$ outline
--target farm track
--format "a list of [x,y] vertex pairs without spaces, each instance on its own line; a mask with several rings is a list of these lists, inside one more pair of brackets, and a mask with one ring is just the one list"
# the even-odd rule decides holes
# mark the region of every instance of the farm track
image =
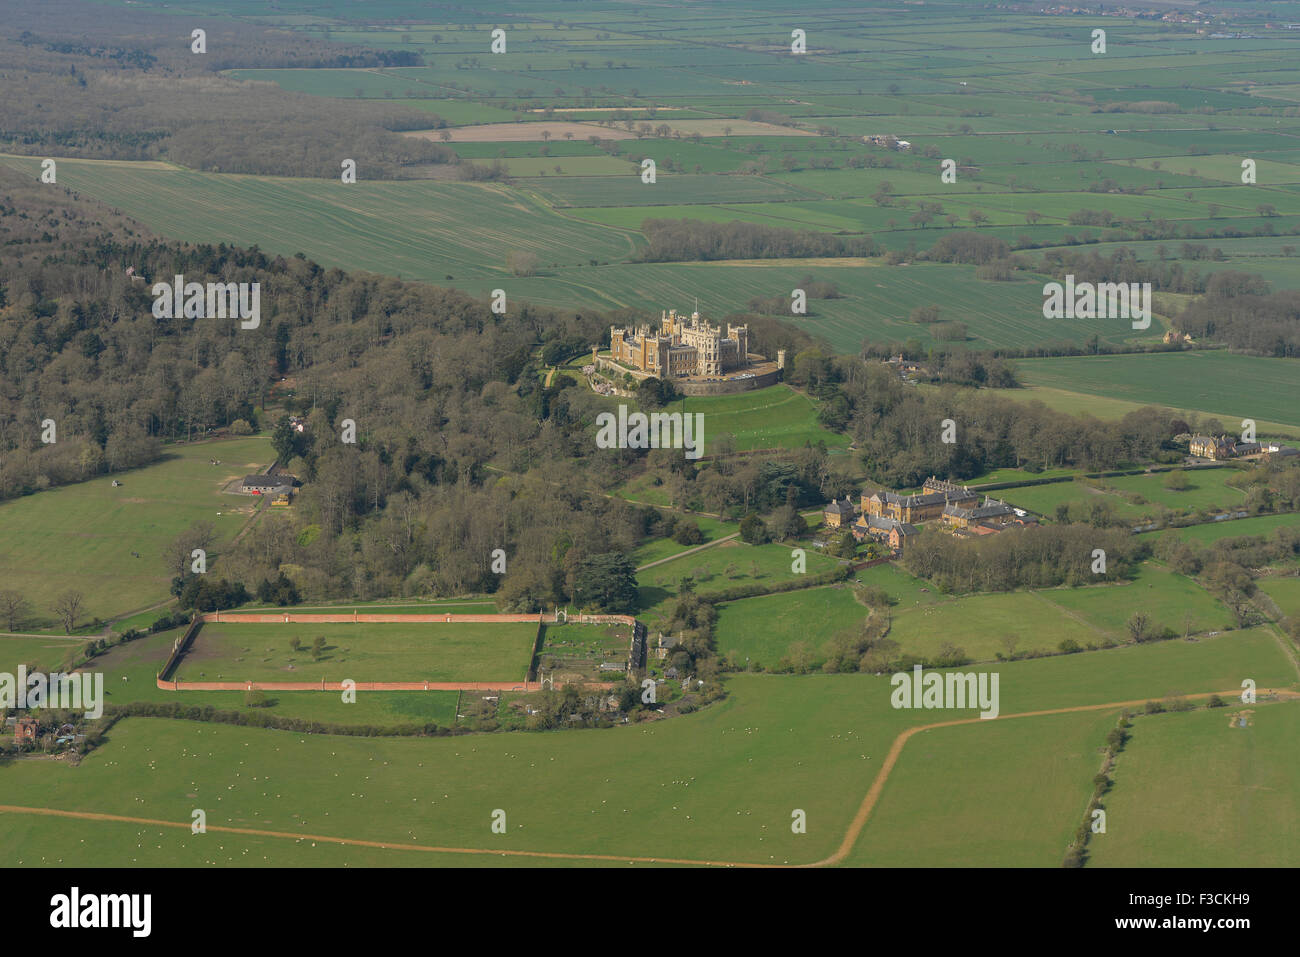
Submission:
[[[822,867],[842,864],[851,852],[879,800],[886,782],[910,738],[919,733],[934,729],[982,723],[986,720],[978,717],[937,722],[906,729],[896,737],[837,849],[822,860],[799,865],[677,858],[433,846],[398,842],[375,841],[334,836],[215,825],[207,825],[212,832],[290,839],[296,841],[308,840],[341,845],[420,852],[565,860],[747,868]],[[192,823],[103,813],[0,804],[0,814],[26,814],[115,823],[126,823],[189,830]],[[1131,700],[1007,714],[993,721],[1093,711],[1142,707],[1149,699]],[[1239,693],[1239,688],[1224,692],[1212,692],[1187,695],[1186,700],[1207,699],[1217,694],[1231,699]],[[1300,700],[1300,692],[1278,691],[1274,695],[1284,701]]]
[[707,549],[739,537],[739,531],[729,535],[658,560],[637,567],[635,571],[639,572]]

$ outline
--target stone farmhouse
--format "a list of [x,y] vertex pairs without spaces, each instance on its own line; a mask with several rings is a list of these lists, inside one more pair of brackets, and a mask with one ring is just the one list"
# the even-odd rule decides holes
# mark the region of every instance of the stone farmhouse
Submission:
[[1234,457],[1237,453],[1236,443],[1231,437],[1224,435],[1216,436],[1192,435],[1189,445],[1190,455],[1215,460],[1221,460]]
[[847,495],[843,501],[833,500],[823,510],[823,522],[827,528],[839,528],[851,525],[859,512]]
[[955,532],[974,534],[991,534],[1013,526],[1036,524],[1036,520],[1020,512],[1003,501],[987,497],[982,505],[952,505],[946,506],[941,517],[943,524]]
[[858,542],[868,538],[887,543],[892,549],[900,554],[904,551],[909,540],[920,534],[920,530],[909,523],[885,517],[862,515],[853,526],[853,533]]

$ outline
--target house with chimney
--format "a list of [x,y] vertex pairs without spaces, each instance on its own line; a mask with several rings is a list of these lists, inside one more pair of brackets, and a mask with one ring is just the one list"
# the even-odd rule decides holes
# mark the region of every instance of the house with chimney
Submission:
[[979,500],[978,494],[965,487],[932,476],[925,481],[919,494],[903,495],[885,490],[875,492],[869,496],[864,492],[862,499],[862,515],[883,518],[891,518],[902,523],[913,524],[941,517],[945,508],[950,505],[974,506]]

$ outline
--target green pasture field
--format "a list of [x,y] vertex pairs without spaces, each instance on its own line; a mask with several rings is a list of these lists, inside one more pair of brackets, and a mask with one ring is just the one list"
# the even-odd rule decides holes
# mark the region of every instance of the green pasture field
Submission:
[[1234,620],[1230,612],[1195,581],[1149,559],[1141,565],[1136,579],[1130,582],[1067,589],[1059,588],[1036,592],[1038,596],[1062,609],[1064,613],[1085,622],[1105,636],[1118,641],[1129,641],[1126,623],[1134,613],[1146,614],[1153,629],[1168,627],[1181,636],[1185,632],[1196,634],[1233,628]]
[[1037,473],[1030,472],[1020,468],[1001,468],[991,470],[967,480],[962,483],[975,487],[988,484],[996,484],[1019,481],[1028,481],[1072,476],[1080,473],[1075,469],[1047,469]]
[[733,435],[737,450],[791,448],[801,447],[806,443],[825,442],[828,448],[844,448],[850,443],[847,436],[831,431],[817,422],[818,402],[784,384],[752,391],[722,396],[687,397],[669,404],[665,412],[703,413],[704,437],[704,455],[710,454],[718,437],[724,434]]
[[[924,731],[912,737],[883,790],[872,820],[846,862],[849,866],[958,867],[1059,867],[1066,849],[1083,817],[1101,761],[1098,751],[1117,719],[1114,712],[1097,711],[975,724]],[[939,781],[960,782],[958,787],[935,786]]]
[[1300,684],[1294,663],[1287,656],[1268,627],[1256,627],[1189,641],[1174,640],[995,664],[1000,675],[1001,714],[1077,706],[1096,702],[1162,700],[1168,696],[1240,689],[1242,675],[1254,677],[1259,688],[1293,688]]
[[1028,386],[1062,390],[1115,399],[1228,416],[1229,432],[1242,417],[1300,427],[1300,379],[1292,360],[1238,355],[1220,351],[1192,351],[1179,353],[1056,358],[1021,360],[1016,363],[1018,377]]
[[62,638],[57,636],[43,637],[22,637],[5,635],[0,637],[0,672],[15,674],[19,664],[46,671],[59,670],[62,663],[70,655],[79,653],[86,643],[85,639]]
[[804,260],[794,262],[747,261],[605,265],[552,279],[512,280],[511,285],[533,301],[546,302],[563,287],[565,294],[600,308],[631,306],[660,309],[669,303],[687,303],[698,296],[703,314],[720,318],[733,311],[745,311],[754,297],[785,297],[807,276],[835,284],[842,298],[808,300],[808,315],[781,318],[827,343],[835,352],[857,354],[865,338],[875,342],[933,341],[929,327],[909,321],[913,308],[938,305],[942,320],[959,320],[968,326],[969,348],[1022,347],[1036,342],[1083,341],[1094,333],[1107,342],[1121,343],[1136,335],[1128,323],[1114,320],[1053,321],[1042,318],[1042,283],[1036,280],[997,282],[977,280],[973,266],[926,263],[892,267],[871,266],[872,261]]
[[1152,628],[1170,627],[1181,635],[1186,630],[1193,634],[1230,628],[1233,620],[1228,611],[1191,580],[1153,562],[1145,562],[1135,581],[1094,586],[976,594],[896,607],[888,639],[898,643],[901,652],[933,657],[949,642],[977,661],[993,661],[998,654],[1038,651],[1056,652],[1060,643],[1069,638],[1082,646],[1129,641],[1126,623],[1133,613],[1147,613]]
[[624,163],[624,175],[617,177],[532,178],[519,180],[520,187],[538,192],[556,208],[700,203],[786,200],[817,198],[814,194],[767,177],[727,176],[659,171],[653,184],[643,183],[640,172]]
[[717,606],[718,618],[715,628],[715,645],[733,666],[771,669],[787,654],[791,645],[797,642],[806,642],[815,656],[820,652],[821,645],[839,631],[856,627],[868,617],[868,609],[855,599],[849,585],[828,586],[726,602]]
[[1256,584],[1263,591],[1275,602],[1286,617],[1294,617],[1300,614],[1300,577],[1290,576],[1271,576],[1258,579]]
[[[285,718],[298,718],[340,725],[367,725],[384,726],[433,723],[445,728],[456,724],[457,691],[372,692],[358,691],[355,703],[343,703],[341,692],[266,692],[263,705],[250,708],[244,691],[176,691],[156,686],[156,675],[160,672],[183,629],[175,629],[114,646],[85,665],[83,670],[104,673],[105,704],[122,706],[136,702],[171,703],[239,712],[253,716],[263,714]],[[14,671],[18,664],[36,664],[48,671],[58,669],[68,650],[80,649],[82,642],[66,642],[67,648],[34,639],[29,653],[16,655],[7,641],[27,641],[16,639],[0,639],[0,670]]]
[[[349,678],[358,681],[497,681],[524,680],[528,672],[537,631],[536,623],[422,623],[414,624],[333,623],[238,624],[204,623],[173,674],[180,681],[226,680],[245,681],[339,681]],[[312,660],[311,645],[319,635],[326,639],[324,654],[319,661]],[[296,636],[302,643],[301,651],[292,651],[288,642]]]
[[627,176],[630,167],[628,161],[601,155],[597,156],[577,156],[563,157],[545,156],[510,158],[504,161],[511,176],[527,177],[552,176]]
[[1279,528],[1292,528],[1300,526],[1300,513],[1285,513],[1274,515],[1263,515],[1240,519],[1207,523],[1164,531],[1161,535],[1173,535],[1185,541],[1206,545],[1221,539],[1263,535],[1271,537],[1273,530]]
[[[1242,705],[1237,698],[1226,708],[1138,717],[1131,738],[1115,765],[1113,790],[1106,796],[1107,830],[1089,842],[1089,867],[1221,867],[1227,860],[1239,860],[1253,867],[1293,867],[1296,863],[1294,842],[1285,838],[1300,826],[1300,764],[1294,760],[1294,746],[1300,731],[1300,706],[1295,701]],[[1248,726],[1236,728],[1234,718],[1245,715]]]
[[[675,295],[702,295],[718,313],[745,309],[755,295],[786,295],[806,273],[837,283],[844,298],[811,303],[812,316],[789,318],[842,352],[856,352],[865,337],[876,341],[929,340],[930,332],[907,321],[911,308],[933,304],[968,325],[972,348],[1013,346],[1096,335],[1115,343],[1135,338],[1130,327],[1103,319],[1056,325],[1041,318],[1041,286],[1037,281],[979,282],[970,266],[924,264],[887,270],[754,264],[704,263],[627,264],[644,242],[637,232],[642,221],[655,213],[728,221],[736,218],[792,227],[859,231],[885,229],[892,218],[907,227],[908,209],[878,207],[869,200],[823,201],[820,196],[857,193],[888,178],[897,190],[924,189],[967,222],[971,208],[982,209],[1008,230],[1007,237],[1052,228],[1079,233],[1074,227],[1025,227],[1020,220],[1028,207],[1058,219],[1082,205],[1126,214],[1195,215],[1205,204],[1189,203],[1175,190],[1145,197],[1058,193],[1023,193],[937,194],[931,174],[906,170],[807,170],[764,177],[666,173],[652,188],[633,175],[613,175],[625,161],[603,156],[521,157],[509,161],[551,175],[518,180],[518,185],[430,182],[362,182],[350,187],[327,181],[198,173],[157,165],[64,160],[64,182],[130,212],[164,234],[194,241],[252,242],[285,255],[302,252],[327,265],[344,265],[458,286],[486,296],[505,276],[505,251],[536,251],[542,259],[540,276],[510,278],[511,296],[561,308],[657,307]],[[947,230],[900,228],[877,236],[886,245],[930,244]],[[37,160],[7,156],[2,162],[35,173]],[[712,146],[671,142],[672,148],[711,150]],[[576,175],[597,167],[611,176]],[[239,235],[230,232],[233,221],[246,224]],[[551,207],[557,204],[573,212],[564,216]],[[466,235],[463,222],[481,224]],[[557,141],[555,151],[576,146]]]
[[[774,862],[817,860],[832,851],[869,783],[875,767],[858,757],[864,746],[879,760],[890,739],[916,716],[888,708],[888,686],[878,680],[874,699],[864,703],[861,684],[852,678],[830,679],[810,698],[805,687],[778,679],[738,676],[734,699],[689,716],[644,726],[547,734],[486,735],[449,739],[327,737],[157,719],[130,718],[113,728],[109,743],[89,756],[74,775],[46,762],[21,762],[2,769],[7,803],[188,820],[196,801],[208,809],[208,823],[447,846]],[[139,863],[134,831],[122,846],[108,843],[116,832],[106,830],[94,853],[100,863]],[[26,819],[0,814],[0,850],[9,860],[22,839]],[[172,863],[202,863],[216,852],[211,846],[186,843]],[[791,835],[788,818],[792,807],[804,808],[817,826],[806,836]],[[56,841],[45,849],[69,863],[85,854],[86,848]],[[491,834],[491,813],[497,807],[507,812],[508,836]],[[251,848],[256,838],[221,834],[223,847]],[[853,731],[842,741],[829,740],[828,728]],[[261,855],[250,850],[245,861],[258,864]],[[167,774],[150,769],[166,760]],[[646,826],[627,828],[633,818]]]
[[1138,521],[1150,512],[1149,508],[1134,505],[1115,494],[1075,481],[1068,481],[999,490],[992,494],[1014,506],[1034,512],[1054,521],[1055,510],[1058,504],[1067,503],[1073,507],[1090,508],[1095,502],[1101,502],[1110,507],[1119,519]]
[[[96,616],[105,618],[166,601],[174,570],[167,567],[163,549],[194,522],[211,521],[219,543],[209,554],[209,570],[220,575],[220,544],[228,542],[251,517],[257,501],[247,496],[223,494],[223,488],[233,480],[266,467],[275,456],[264,436],[168,446],[163,460],[143,468],[42,491],[0,504],[0,581],[23,594],[32,607],[32,618],[21,630],[56,627],[57,621],[49,605],[63,592],[73,588],[84,595],[83,623]],[[220,459],[221,466],[208,465],[211,459]],[[114,477],[123,484],[113,489]]]
[[[1101,395],[1040,386],[1032,386],[1000,393],[1005,397],[1016,401],[1039,402],[1049,408],[1075,415],[1085,413],[1101,419],[1118,419],[1130,413],[1152,405],[1169,408],[1161,403],[1143,402],[1121,399],[1116,399]],[[1293,438],[1300,438],[1300,427],[1256,418],[1257,427],[1263,435]],[[1222,412],[1207,411],[1173,407],[1173,411],[1213,415],[1224,423],[1233,422],[1233,417]],[[922,389],[930,387],[922,383]]]
[[[251,244],[286,255],[302,252],[320,263],[442,283],[448,274],[460,278],[505,275],[508,251],[537,252],[545,269],[555,264],[575,265],[596,257],[625,256],[636,250],[639,240],[617,230],[565,219],[525,193],[494,184],[434,182],[366,182],[363,169],[355,185],[316,180],[198,173],[184,170],[137,169],[127,165],[61,160],[59,181],[122,209],[163,234],[195,242]],[[26,172],[39,169],[38,160],[0,156],[0,161]],[[476,230],[466,231],[466,222],[481,224]]]
[[1071,638],[1081,646],[1105,640],[1105,636],[1085,622],[1063,614],[1060,607],[1044,599],[1037,592],[1009,592],[973,595],[896,611],[887,638],[898,645],[900,652],[931,659],[950,643],[975,661],[993,661],[999,653],[1006,654],[1012,638],[1016,652],[1042,651],[1055,652],[1061,641]]
[[[647,541],[636,548],[632,553],[633,560],[638,566],[668,558],[697,546],[679,544],[671,538],[659,538]],[[679,521],[694,523],[701,529],[705,544],[713,542],[720,538],[737,533],[739,528],[737,523],[728,523],[712,517],[695,513],[678,515]],[[638,494],[630,498],[642,498]]]
[[[0,815],[0,851],[9,860],[28,868],[64,867],[74,860],[81,860],[88,866],[104,866],[91,857],[85,857],[87,847],[109,847],[113,866],[166,868],[185,867],[225,867],[344,868],[353,867],[466,868],[503,866],[500,856],[398,851],[283,838],[221,835],[217,842],[200,843],[186,828],[180,829],[130,823],[18,815]],[[510,859],[509,866],[515,868],[580,866],[582,861],[519,857]]]
[[1193,510],[1217,508],[1225,510],[1241,506],[1246,498],[1242,491],[1227,484],[1228,479],[1240,476],[1240,472],[1232,468],[1194,469],[1182,470],[1189,482],[1188,489],[1177,491],[1163,487],[1169,472],[1154,473],[1149,475],[1111,477],[1106,479],[1107,486],[1116,490],[1116,495],[1137,494],[1148,501],[1171,509]]
[[[905,727],[977,713],[891,709],[889,679],[855,675],[791,677],[736,674],[728,678],[729,699],[694,714],[651,725],[549,734],[485,735],[456,738],[359,738],[307,735],[165,719],[127,718],[77,768],[54,762],[17,762],[0,769],[9,804],[188,821],[197,801],[208,809],[208,824],[432,845],[778,863],[819,861],[838,846],[891,741]],[[1244,669],[1264,688],[1293,684],[1296,676],[1272,637],[1257,629],[1197,643],[1173,642],[999,665],[1001,714],[1235,688]],[[145,827],[105,827],[94,846],[79,843],[82,827],[39,831],[49,843],[33,844],[27,816],[0,814],[0,854],[29,863],[123,865],[156,862],[157,848],[142,856]],[[221,834],[218,849],[206,842],[160,838],[174,867],[214,861],[259,865],[280,860],[336,866],[341,862],[405,860],[418,852],[328,851],[282,850],[289,840]],[[922,814],[896,814],[892,802],[882,804],[861,837],[875,864],[908,865],[904,827],[923,844],[936,822]],[[1053,761],[1062,777],[1037,791],[1048,808],[1030,810],[1035,821],[1053,821],[1064,805],[1062,828],[1075,828],[1073,799],[1081,808],[1088,776],[1074,784],[1072,751],[1086,739],[1071,735]],[[996,765],[1020,761],[993,720],[970,726],[993,736],[969,742]],[[955,852],[951,863],[988,863],[988,846]],[[910,741],[895,771],[906,795],[909,750],[935,731]],[[808,834],[790,834],[791,807],[808,812]],[[491,811],[507,810],[508,836],[491,834]],[[1013,856],[1044,853],[1057,839],[1053,831],[1038,848],[1018,843]],[[875,830],[887,826],[892,833],[884,846],[873,843]],[[514,864],[516,860],[492,857],[476,863]],[[442,859],[418,853],[420,864]]]
[[[1242,183],[1242,160],[1246,158],[1256,159],[1256,184],[1262,186],[1300,182],[1300,166],[1276,162],[1256,156],[1255,151],[1243,142],[1243,152],[1233,156],[1221,155],[1174,156],[1138,159],[1138,164],[1145,168],[1154,169],[1157,162],[1159,169],[1173,173],[1202,176],[1234,183],[1241,187],[1244,193],[1255,194],[1254,188]],[[1268,198],[1261,198],[1257,202],[1268,202]],[[1260,134],[1250,134],[1255,138]]]
[[675,603],[680,579],[684,577],[694,577],[696,593],[703,596],[730,588],[754,584],[775,585],[800,580],[806,575],[815,575],[832,569],[837,562],[802,544],[806,555],[806,571],[803,576],[792,571],[791,547],[775,543],[753,546],[733,538],[714,547],[641,571],[638,575],[640,619],[651,629],[665,627]]

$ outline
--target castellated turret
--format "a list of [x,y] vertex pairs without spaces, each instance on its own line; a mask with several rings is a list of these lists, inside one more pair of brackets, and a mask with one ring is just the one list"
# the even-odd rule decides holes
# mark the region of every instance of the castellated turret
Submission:
[[611,356],[617,361],[661,377],[720,377],[726,372],[748,366],[748,325],[727,325],[725,336],[721,327],[710,323],[694,311],[688,320],[675,310],[662,311],[658,332],[646,324],[632,330],[611,327]]

